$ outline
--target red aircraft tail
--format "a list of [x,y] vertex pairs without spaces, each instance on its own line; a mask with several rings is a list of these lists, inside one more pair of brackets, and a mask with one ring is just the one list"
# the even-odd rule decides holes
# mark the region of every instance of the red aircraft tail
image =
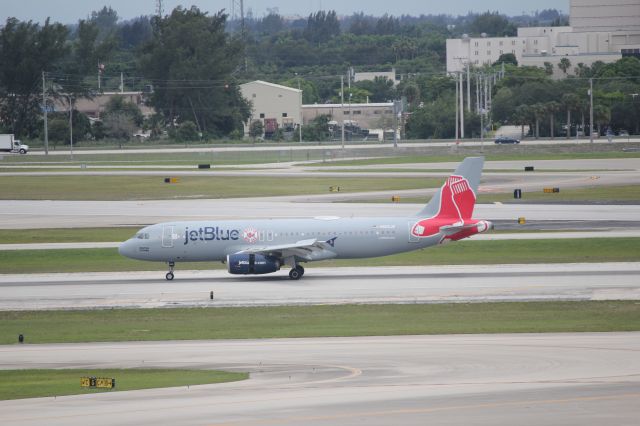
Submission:
[[476,194],[483,166],[484,158],[478,157],[465,159],[434,196],[425,208],[419,214],[420,220],[412,227],[411,232],[413,236],[421,238],[430,237],[439,234],[445,239],[452,240],[457,240],[492,228],[492,224],[487,221],[472,220],[473,212],[476,200]]
[[434,218],[450,218],[462,221],[466,219],[471,219],[476,199],[475,194],[471,188],[467,179],[461,176],[451,175],[447,180],[441,189],[440,196],[440,210]]

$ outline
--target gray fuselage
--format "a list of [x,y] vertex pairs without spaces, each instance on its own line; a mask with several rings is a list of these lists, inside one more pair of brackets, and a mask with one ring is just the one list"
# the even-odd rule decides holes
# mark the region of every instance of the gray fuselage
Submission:
[[320,253],[313,254],[311,259],[297,259],[301,262],[334,258],[344,259],[378,257],[419,249],[439,244],[444,237],[440,234],[427,238],[417,238],[411,234],[411,228],[419,221],[418,217],[392,218],[333,218],[207,221],[169,222],[149,226],[142,229],[133,237],[122,244],[119,252],[128,257],[142,260],[172,262],[207,261],[224,261],[228,255],[248,250],[295,243],[310,240],[329,242],[330,246]]

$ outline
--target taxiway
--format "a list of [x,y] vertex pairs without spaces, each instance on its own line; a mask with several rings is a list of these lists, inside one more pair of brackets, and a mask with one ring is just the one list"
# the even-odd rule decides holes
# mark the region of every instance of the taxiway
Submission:
[[143,367],[217,369],[251,372],[250,380],[235,383],[7,401],[0,401],[0,423],[10,425],[155,425],[159,424],[260,426],[265,425],[410,425],[527,425],[554,424],[589,426],[612,425],[636,425],[640,412],[640,333],[569,333],[561,334],[422,336],[210,341],[104,343],[0,346],[0,368],[124,368]]

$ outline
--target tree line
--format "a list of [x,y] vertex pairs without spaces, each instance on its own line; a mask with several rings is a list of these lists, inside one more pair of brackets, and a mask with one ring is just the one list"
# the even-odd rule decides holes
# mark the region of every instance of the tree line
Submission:
[[[74,110],[74,135],[92,139],[129,137],[136,128],[142,128],[157,137],[165,132],[177,139],[241,137],[244,121],[250,116],[250,104],[240,96],[239,83],[261,79],[303,89],[304,104],[340,101],[340,77],[353,67],[358,71],[387,71],[393,67],[403,79],[398,85],[384,79],[352,83],[343,95],[352,102],[383,102],[403,98],[407,100],[406,135],[412,138],[443,138],[455,136],[455,82],[445,74],[445,39],[465,34],[495,36],[514,35],[518,25],[567,25],[567,17],[551,9],[529,16],[507,17],[493,11],[456,17],[440,15],[372,17],[359,12],[340,20],[334,11],[319,11],[297,20],[284,19],[275,9],[262,18],[246,17],[244,33],[223,11],[211,15],[196,8],[176,8],[164,17],[142,17],[122,22],[114,10],[106,7],[73,25],[25,22],[10,17],[0,29],[0,130],[29,138],[42,138],[42,74],[44,70],[47,102],[57,98],[74,106],[78,99],[95,97],[98,92],[119,90],[121,72],[127,89],[146,91],[146,102],[155,109],[156,115],[143,120],[137,106],[115,99],[108,107],[100,121],[92,123]],[[497,124],[529,124],[538,136],[560,135],[567,121],[574,133],[582,123],[586,78],[595,77],[596,120],[603,126],[638,131],[638,100],[628,95],[640,92],[637,86],[637,59],[627,58],[617,64],[562,64],[563,72],[574,67],[577,76],[554,82],[548,69],[506,67],[506,77],[493,88],[492,120]],[[69,126],[65,112],[51,115],[51,137],[63,139]],[[466,135],[479,136],[480,117],[474,110],[465,116]],[[489,66],[473,72],[495,73]],[[516,58],[504,58],[504,62],[514,63]],[[315,134],[327,133],[319,127]]]

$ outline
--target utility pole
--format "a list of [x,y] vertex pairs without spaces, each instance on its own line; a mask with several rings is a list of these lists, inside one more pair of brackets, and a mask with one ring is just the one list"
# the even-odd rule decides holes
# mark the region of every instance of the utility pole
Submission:
[[344,149],[345,145],[345,132],[344,111],[344,75],[341,75],[341,104],[342,120],[341,133],[341,137],[342,149]]
[[593,88],[593,78],[590,78],[589,81],[590,88],[589,89],[589,105],[590,105],[589,109],[590,137],[590,143],[594,142],[594,111]]
[[43,89],[42,94],[43,98],[44,126],[44,143],[45,155],[48,155],[48,109],[46,95],[46,88],[45,73],[43,70],[42,75],[42,87]]
[[457,143],[459,140],[459,100],[458,102],[459,96],[459,89],[458,78],[458,74],[456,73],[455,85],[456,89],[455,106],[455,112],[456,110],[455,119],[455,137]]
[[120,84],[121,94],[125,93],[124,92],[124,85],[123,72],[121,72],[121,80]]
[[489,109],[489,90],[488,92],[489,86],[489,77],[485,75],[483,75],[484,96],[484,103],[483,101],[484,108],[483,108],[485,112]]
[[467,65],[467,111],[471,113],[471,79],[470,66],[470,62],[468,62]]
[[73,106],[72,102],[71,97],[72,96],[68,95],[67,96],[69,103],[69,119],[70,141],[70,152],[71,160],[73,160],[73,127],[72,129],[73,121]]
[[303,116],[303,112],[302,108],[303,100],[302,102],[303,94],[301,88],[301,84],[299,75],[298,78],[298,90],[301,92],[299,93],[300,99],[300,109],[299,136],[299,142],[302,143],[302,134]]
[[477,73],[475,77],[476,87],[476,112],[479,113],[480,113],[481,109],[480,102],[480,77]]
[[460,97],[460,139],[464,139],[465,135],[464,132],[464,94],[463,85],[464,77],[462,71],[459,75]]

